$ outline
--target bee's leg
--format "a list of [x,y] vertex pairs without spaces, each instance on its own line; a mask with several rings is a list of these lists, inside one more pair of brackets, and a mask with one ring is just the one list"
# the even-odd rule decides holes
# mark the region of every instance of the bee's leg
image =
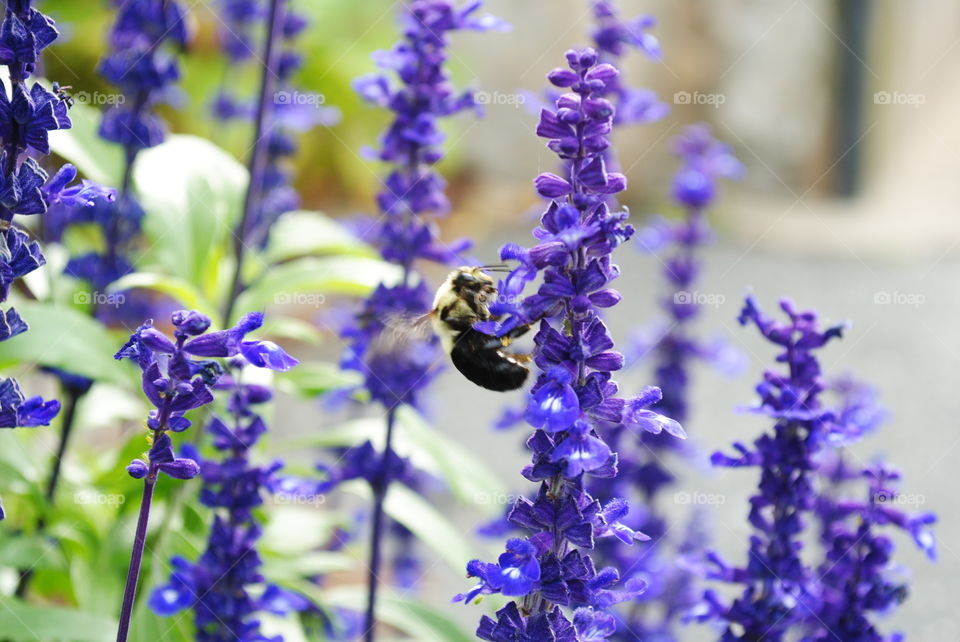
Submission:
[[502,344],[505,348],[511,344],[513,339],[521,337],[531,329],[533,322],[516,327],[509,331],[501,337]]

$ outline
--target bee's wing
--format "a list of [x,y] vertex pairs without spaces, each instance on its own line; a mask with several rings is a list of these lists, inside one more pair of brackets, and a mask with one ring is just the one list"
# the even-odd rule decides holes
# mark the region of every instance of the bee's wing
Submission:
[[433,336],[432,322],[433,312],[429,312],[421,315],[398,313],[389,314],[380,320],[384,328],[371,343],[370,350],[381,354],[402,351],[414,343],[426,341]]

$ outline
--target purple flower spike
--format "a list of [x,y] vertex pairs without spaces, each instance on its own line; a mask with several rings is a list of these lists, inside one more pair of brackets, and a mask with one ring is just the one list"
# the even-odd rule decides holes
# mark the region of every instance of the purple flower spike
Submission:
[[[931,555],[933,538],[927,527],[936,520],[932,514],[907,515],[897,507],[899,473],[879,463],[859,471],[848,466],[841,450],[823,449],[824,445],[843,446],[847,441],[828,437],[839,434],[861,435],[862,429],[837,427],[842,424],[876,427],[877,409],[869,407],[874,398],[863,395],[863,388],[845,381],[830,386],[822,381],[815,351],[841,335],[842,325],[822,327],[815,313],[800,311],[787,299],[780,303],[788,321],[782,322],[765,315],[752,298],[747,298],[739,322],[754,325],[779,351],[777,359],[788,372],[768,371],[757,388],[760,398],[758,410],[776,421],[773,431],[755,440],[752,448],[735,443],[739,456],[714,455],[715,464],[733,467],[754,466],[761,468],[758,493],[751,498],[750,522],[757,533],[751,539],[748,564],[743,569],[729,566],[715,553],[709,554],[712,578],[744,585],[743,594],[727,606],[713,593],[708,591],[698,609],[700,619],[717,621],[726,627],[724,640],[761,635],[775,640],[790,639],[796,633],[805,639],[886,640],[873,625],[874,614],[886,613],[905,598],[908,585],[892,571],[893,541],[879,531],[890,524],[913,537],[920,548]],[[809,566],[810,554],[801,555],[808,518],[819,518],[823,561],[817,566]],[[867,480],[867,500],[844,498],[847,486]],[[839,393],[843,403],[837,412],[823,406],[824,391]],[[776,624],[771,625],[770,614],[777,614]]]
[[[387,523],[382,506],[389,486],[408,469],[392,449],[395,410],[402,405],[418,406],[421,394],[434,378],[441,355],[437,339],[416,339],[397,349],[388,349],[382,335],[390,331],[389,319],[413,318],[432,308],[432,295],[414,269],[415,261],[425,260],[448,265],[464,265],[463,253],[470,248],[469,242],[441,242],[436,220],[451,210],[444,179],[434,168],[445,156],[442,120],[464,111],[480,112],[472,91],[456,91],[447,70],[449,36],[456,31],[503,29],[503,22],[477,13],[482,2],[471,0],[460,6],[453,0],[414,0],[402,4],[401,21],[402,39],[388,51],[375,52],[373,59],[381,71],[358,78],[353,87],[367,103],[390,110],[391,120],[376,149],[366,150],[365,156],[389,163],[377,204],[381,216],[357,223],[358,235],[377,247],[384,259],[397,265],[402,275],[399,284],[378,286],[352,321],[340,333],[348,348],[340,364],[363,375],[363,395],[386,408],[384,451],[369,453],[369,460],[358,466],[351,448],[349,461],[329,473],[331,483],[354,476],[368,480],[373,494],[371,546],[367,581],[369,589],[365,617],[366,638],[374,639],[376,626],[375,609],[382,557],[381,544]],[[400,538],[396,576],[402,581],[411,576],[412,556],[403,554],[412,538],[404,528],[392,529]]]
[[[263,583],[254,544],[261,533],[251,511],[263,501],[262,491],[281,485],[277,477],[279,462],[256,468],[249,463],[249,451],[267,429],[261,418],[254,413],[251,405],[271,400],[271,391],[262,386],[240,382],[244,360],[232,358],[224,364],[195,356],[229,358],[243,352],[256,366],[288,369],[297,363],[277,345],[267,341],[242,341],[245,334],[262,326],[263,314],[249,313],[232,329],[207,333],[211,320],[200,312],[183,310],[171,314],[175,338],[166,337],[148,322],[138,328],[115,357],[135,361],[141,369],[144,394],[154,407],[146,421],[153,442],[145,460],[134,460],[126,469],[133,478],[144,479],[144,493],[121,615],[121,639],[129,625],[152,498],[160,474],[185,481],[201,475],[204,483],[200,498],[203,504],[226,512],[215,517],[207,551],[195,566],[180,557],[172,560],[173,573],[168,584],[154,591],[147,603],[160,615],[171,615],[193,605],[195,609],[198,634],[202,640],[233,639],[238,631],[248,631],[251,641],[259,625],[250,615],[258,611],[279,611],[286,595],[267,588],[260,600],[250,597],[244,586]],[[235,424],[230,427],[214,416],[209,427],[216,448],[227,453],[222,463],[200,459],[197,449],[188,445],[177,456],[169,433],[186,431],[192,423],[184,414],[214,402],[213,390],[232,389],[227,408]],[[288,604],[297,602],[291,593]]]
[[[301,502],[320,497],[316,484],[280,476],[281,461],[259,466],[252,464],[251,452],[268,429],[257,411],[256,405],[269,401],[271,393],[261,385],[242,383],[242,361],[233,359],[227,365],[227,373],[217,382],[216,389],[230,391],[227,405],[229,419],[213,416],[207,428],[214,438],[213,445],[223,456],[219,459],[212,457],[201,462],[199,468],[203,483],[199,501],[215,515],[206,548],[195,562],[176,556],[169,562],[172,569],[168,582],[152,591],[147,605],[158,615],[169,617],[191,608],[200,641],[234,639],[238,631],[243,631],[246,639],[263,639],[257,613],[266,612],[281,615],[309,608],[309,603],[303,596],[264,581],[256,548],[262,530],[254,512],[271,492],[281,493]],[[194,451],[184,448],[184,460],[193,463]]]
[[[483,617],[476,633],[480,639],[498,642],[509,640],[606,640],[616,634],[616,619],[604,610],[624,600],[635,600],[647,585],[635,577],[624,583],[625,590],[612,590],[621,577],[616,567],[596,568],[590,554],[602,539],[621,546],[650,538],[624,522],[628,511],[624,499],[612,499],[605,507],[590,493],[597,480],[617,480],[619,459],[607,440],[613,428],[631,424],[683,437],[679,424],[646,408],[660,399],[659,389],[649,388],[630,401],[620,398],[611,375],[625,364],[600,316],[600,310],[614,307],[622,297],[608,285],[620,274],[609,258],[613,250],[634,234],[625,211],[611,211],[611,196],[626,188],[624,176],[608,170],[606,156],[616,109],[606,97],[620,75],[615,66],[601,61],[593,48],[567,51],[568,70],[553,70],[548,77],[554,85],[570,90],[556,98],[553,108],[542,110],[537,132],[564,163],[565,175],[542,173],[534,182],[539,195],[551,199],[534,234],[537,244],[527,250],[510,244],[501,250],[501,257],[520,263],[498,286],[517,302],[498,305],[496,312],[503,317],[488,328],[502,334],[522,324],[539,323],[533,359],[541,372],[527,399],[525,418],[535,430],[527,442],[533,460],[521,473],[540,487],[535,499],[519,498],[508,515],[509,524],[524,531],[526,539],[511,539],[496,565],[473,560],[466,569],[480,583],[457,599],[469,602],[484,594],[497,593],[518,598],[497,612],[497,619]],[[535,292],[520,300],[525,285],[543,277]],[[576,609],[571,620],[560,606]]]

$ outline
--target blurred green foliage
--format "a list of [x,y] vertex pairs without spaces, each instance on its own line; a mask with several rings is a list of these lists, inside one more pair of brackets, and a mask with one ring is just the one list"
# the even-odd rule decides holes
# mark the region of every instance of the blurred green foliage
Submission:
[[[374,146],[388,121],[389,113],[362,103],[352,88],[353,78],[376,70],[369,53],[391,47],[398,37],[395,16],[396,5],[376,0],[293,0],[294,9],[309,17],[309,28],[297,39],[297,49],[305,62],[294,82],[301,91],[323,95],[325,104],[341,110],[342,120],[332,128],[318,127],[297,137],[300,148],[296,159],[295,182],[305,204],[311,208],[347,212],[372,210],[374,193],[379,186],[377,162],[361,159],[360,150],[365,146]],[[217,31],[224,26],[215,12],[216,2],[193,4],[190,10],[195,34],[190,49],[182,59],[181,91],[160,108],[174,132],[195,134],[213,140],[244,163],[251,143],[252,125],[235,121],[225,125],[212,117],[210,106],[214,97],[226,79],[239,95],[252,95],[260,83],[256,65],[248,63],[231,68],[220,48]],[[44,75],[72,88],[72,92],[114,92],[97,74],[97,65],[106,48],[113,12],[106,1],[45,0],[43,9],[55,19],[63,32],[61,39],[46,51]],[[444,161],[446,171],[456,168],[456,157]]]

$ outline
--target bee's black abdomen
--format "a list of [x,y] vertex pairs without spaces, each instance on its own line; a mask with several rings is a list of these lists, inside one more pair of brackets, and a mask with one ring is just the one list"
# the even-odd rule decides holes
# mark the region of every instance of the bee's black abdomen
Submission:
[[462,332],[457,336],[450,356],[456,368],[469,380],[479,386],[494,391],[506,391],[518,389],[524,384],[529,373],[528,369],[513,358],[502,353],[502,344],[498,338],[476,331],[471,328]]

